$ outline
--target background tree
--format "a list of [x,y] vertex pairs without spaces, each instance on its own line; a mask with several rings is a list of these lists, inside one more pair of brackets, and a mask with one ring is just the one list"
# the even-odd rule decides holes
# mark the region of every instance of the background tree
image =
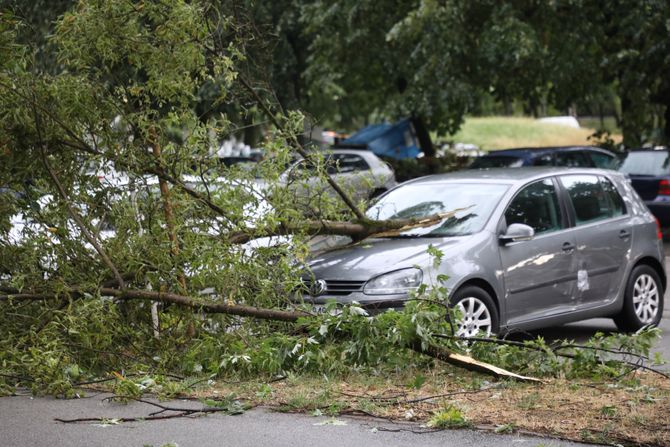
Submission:
[[325,105],[317,110],[325,116],[350,116],[341,122],[364,121],[375,113],[394,118],[414,113],[423,119],[429,129],[442,133],[453,133],[460,125],[465,114],[477,108],[476,102],[481,95],[491,94],[509,110],[512,100],[522,100],[531,112],[550,106],[566,111],[575,104],[599,100],[611,86],[620,97],[622,112],[619,118],[626,146],[636,146],[645,141],[666,141],[669,135],[666,98],[667,83],[660,71],[668,59],[667,26],[669,15],[667,1],[613,2],[598,0],[583,0],[566,3],[533,1],[499,2],[488,0],[443,2],[424,0],[380,7],[376,4],[342,1],[331,4],[310,1],[304,9],[308,32],[315,36],[311,47],[307,77],[313,98],[321,98]]

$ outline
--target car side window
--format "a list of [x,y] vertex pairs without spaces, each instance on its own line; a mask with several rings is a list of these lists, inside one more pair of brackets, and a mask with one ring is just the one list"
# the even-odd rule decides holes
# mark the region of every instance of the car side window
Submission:
[[333,154],[329,161],[333,164],[337,166],[336,171],[340,173],[346,173],[365,170],[369,170],[370,167],[366,161],[360,156],[353,154]]
[[533,165],[538,166],[552,166],[554,165],[554,161],[553,154],[549,153],[550,154],[546,154],[536,157],[534,160]]
[[610,201],[610,206],[612,211],[610,216],[614,217],[626,214],[626,209],[624,201],[616,187],[612,183],[611,181],[604,177],[600,177],[600,182],[606,194]]
[[556,165],[566,167],[592,167],[593,165],[591,161],[586,156],[583,152],[579,151],[569,151],[567,152],[560,152],[556,153]]
[[561,182],[567,190],[575,212],[576,222],[577,226],[612,217],[613,211],[610,200],[597,176],[593,175],[566,175],[561,177]]
[[528,225],[534,229],[536,234],[546,233],[564,228],[564,224],[561,215],[558,197],[553,182],[549,179],[539,181],[535,182],[525,187],[520,191],[508,206],[505,212],[505,219],[508,226],[514,223],[519,223]]
[[593,151],[591,151],[588,153],[595,167],[603,169],[616,169],[617,162],[616,158],[605,154]]

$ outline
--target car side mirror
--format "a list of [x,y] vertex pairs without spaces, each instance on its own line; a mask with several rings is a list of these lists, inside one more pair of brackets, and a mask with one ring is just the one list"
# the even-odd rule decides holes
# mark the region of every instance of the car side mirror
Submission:
[[506,244],[511,242],[515,242],[526,241],[533,239],[535,233],[533,228],[525,224],[518,223],[514,223],[509,225],[505,233],[499,236],[500,243]]

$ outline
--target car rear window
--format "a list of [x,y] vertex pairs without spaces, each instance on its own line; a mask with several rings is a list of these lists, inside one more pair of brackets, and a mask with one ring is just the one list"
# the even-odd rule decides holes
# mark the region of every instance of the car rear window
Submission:
[[329,168],[334,171],[328,173],[334,173],[336,172],[343,173],[366,170],[370,170],[370,167],[366,161],[360,156],[353,154],[334,154],[326,161]]
[[569,151],[565,152],[558,152],[556,155],[556,166],[573,167],[592,167],[593,165],[583,152],[579,151]]
[[593,151],[588,151],[588,154],[596,167],[603,169],[616,169],[618,163],[618,159],[614,156],[609,155],[604,153]]
[[661,176],[670,174],[670,153],[666,151],[642,151],[638,152],[630,152],[624,160],[619,169],[622,172],[633,175]]
[[493,168],[508,167],[519,167],[523,165],[523,159],[514,156],[498,155],[487,155],[489,156],[478,157],[470,166],[470,168],[475,169]]

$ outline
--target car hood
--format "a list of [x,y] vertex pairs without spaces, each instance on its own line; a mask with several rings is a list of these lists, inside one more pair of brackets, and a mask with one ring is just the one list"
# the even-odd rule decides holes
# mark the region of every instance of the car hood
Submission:
[[315,277],[330,280],[342,280],[365,281],[377,275],[403,268],[418,266],[422,267],[430,264],[431,260],[427,252],[430,245],[445,252],[445,257],[454,256],[454,251],[460,252],[462,247],[470,236],[431,238],[381,238],[369,239],[331,251],[315,254],[307,265]]

